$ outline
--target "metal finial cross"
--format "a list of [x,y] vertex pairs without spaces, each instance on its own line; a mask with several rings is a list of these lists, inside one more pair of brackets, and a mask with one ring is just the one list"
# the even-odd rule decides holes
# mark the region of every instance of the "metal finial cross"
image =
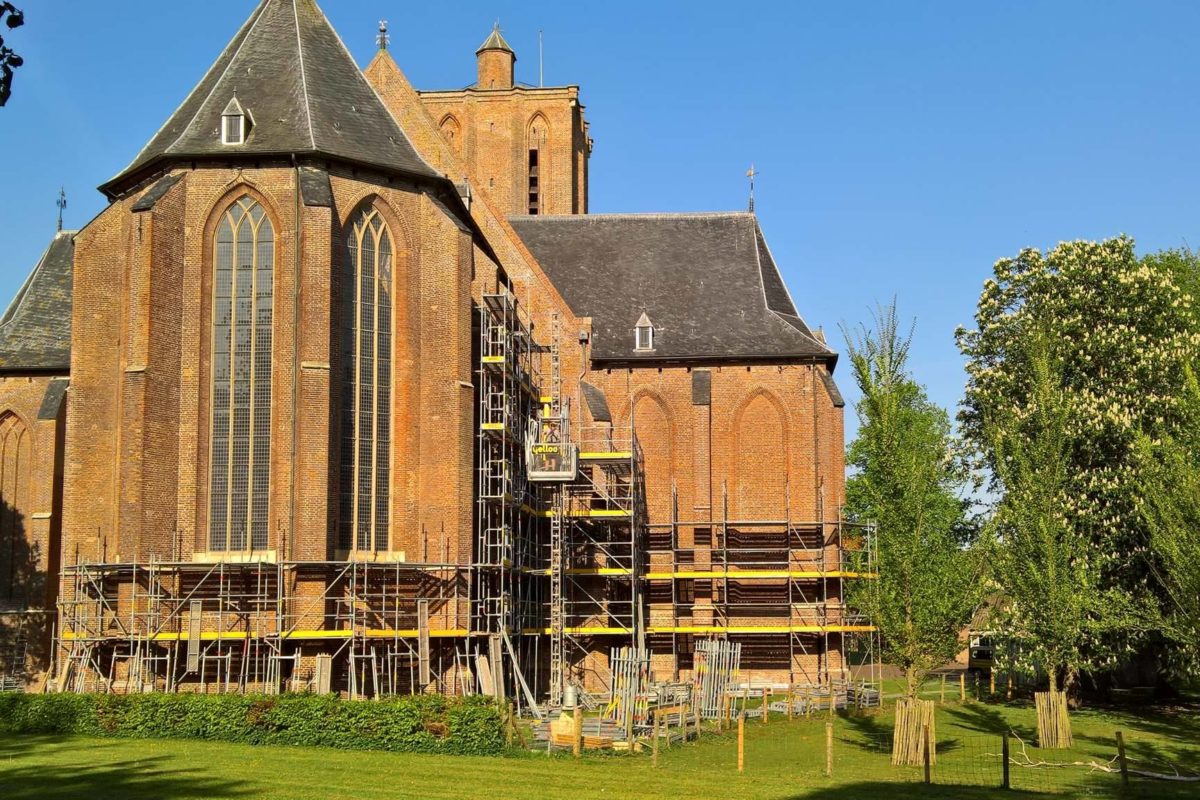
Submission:
[[388,20],[380,20],[377,39],[377,43],[380,50],[386,50],[390,41],[390,35],[388,32]]
[[67,207],[67,199],[65,191],[65,187],[60,187],[60,193],[56,203],[58,209],[57,230],[61,232],[63,229],[63,212]]

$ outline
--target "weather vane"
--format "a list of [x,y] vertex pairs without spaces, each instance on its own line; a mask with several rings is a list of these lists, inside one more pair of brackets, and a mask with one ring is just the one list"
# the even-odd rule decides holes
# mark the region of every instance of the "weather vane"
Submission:
[[63,229],[63,212],[67,207],[67,199],[65,191],[65,187],[60,187],[60,192],[56,204],[58,208],[57,230],[61,232]]
[[749,185],[750,189],[749,194],[749,201],[748,208],[749,212],[753,213],[755,209],[754,188],[755,177],[759,174],[756,170],[752,163],[746,175],[749,180]]
[[380,50],[386,50],[390,41],[390,36],[388,32],[388,21],[384,19],[379,22],[377,41]]

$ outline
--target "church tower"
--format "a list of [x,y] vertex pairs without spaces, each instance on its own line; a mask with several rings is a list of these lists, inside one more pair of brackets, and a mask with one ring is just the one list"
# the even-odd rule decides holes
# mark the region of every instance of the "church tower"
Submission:
[[566,215],[587,213],[588,165],[592,144],[578,86],[528,86],[514,80],[516,55],[496,25],[477,51],[477,81],[466,89],[420,92],[421,99],[445,138],[467,165],[472,180],[504,215]]
[[516,58],[515,53],[503,38],[498,24],[476,52],[478,65],[478,80],[476,86],[481,89],[512,89],[514,84],[514,69]]

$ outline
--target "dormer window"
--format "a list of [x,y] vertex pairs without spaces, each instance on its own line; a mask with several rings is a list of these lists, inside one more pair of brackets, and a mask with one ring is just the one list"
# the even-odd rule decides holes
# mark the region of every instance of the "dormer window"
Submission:
[[221,140],[223,145],[240,145],[244,143],[249,131],[249,122],[248,115],[235,97],[230,100],[222,114],[221,123]]
[[635,351],[649,351],[654,349],[654,339],[655,329],[647,314],[643,312],[636,324],[635,329]]

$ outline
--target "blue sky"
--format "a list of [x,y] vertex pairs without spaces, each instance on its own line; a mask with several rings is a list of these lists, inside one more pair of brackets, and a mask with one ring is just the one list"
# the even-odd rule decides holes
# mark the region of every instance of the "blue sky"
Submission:
[[[398,0],[324,0],[324,9],[361,64],[372,57],[377,19],[390,19],[393,55],[417,88],[452,88],[473,82],[475,50],[497,18],[518,56],[517,79],[538,82],[537,30],[544,30],[546,84],[580,84],[596,144],[591,164],[591,207],[594,212],[744,209],[747,166],[758,166],[757,208],[769,241],[803,315],[842,348],[838,325],[866,319],[874,303],[898,298],[902,315],[918,319],[913,368],[937,402],[952,408],[960,398],[964,372],[952,338],[955,326],[970,322],[980,287],[994,261],[1025,246],[1047,247],[1067,239],[1133,235],[1142,251],[1200,243],[1200,107],[1199,2],[795,2],[415,3]],[[256,4],[253,0],[131,0],[105,5],[88,0],[23,0],[28,24],[7,37],[27,63],[17,74],[13,98],[0,114],[0,297],[7,303],[53,233],[57,189],[64,184],[70,197],[67,226],[80,227],[104,207],[96,186],[126,165],[194,85]],[[841,369],[841,383],[853,399],[848,369]]]

